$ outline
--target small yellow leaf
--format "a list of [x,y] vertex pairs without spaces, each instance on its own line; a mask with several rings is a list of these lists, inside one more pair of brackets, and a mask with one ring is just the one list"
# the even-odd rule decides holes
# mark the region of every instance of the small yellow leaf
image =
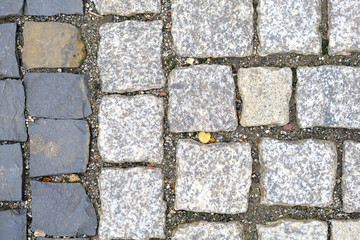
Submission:
[[194,58],[187,58],[186,61],[187,64],[192,65],[194,64],[195,60]]
[[210,141],[211,135],[210,133],[202,132],[201,131],[198,135],[200,142],[204,143],[208,143]]

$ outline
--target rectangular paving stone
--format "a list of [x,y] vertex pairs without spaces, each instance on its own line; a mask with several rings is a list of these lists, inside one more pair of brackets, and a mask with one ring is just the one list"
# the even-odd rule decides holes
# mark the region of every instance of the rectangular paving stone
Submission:
[[0,78],[11,77],[20,77],[19,69],[16,51],[16,32],[17,28],[16,23],[6,23],[4,24],[0,24],[0,57],[1,55],[0,62]]
[[105,162],[119,163],[128,162],[149,162],[161,164],[163,158],[163,130],[164,104],[162,100],[151,95],[139,95],[130,97],[113,95],[103,97],[100,107],[99,114],[99,136],[98,143],[100,154]]
[[252,162],[251,153],[251,146],[247,143],[219,143],[207,145],[196,142],[192,140],[179,140],[177,147],[176,158],[176,172],[177,178],[175,188],[176,197],[175,198],[175,209],[199,212],[209,212],[231,214],[246,212],[248,204],[248,196],[251,183]]
[[224,131],[232,131],[236,129],[238,125],[235,103],[235,86],[231,68],[229,66],[215,65],[198,65],[184,68],[177,68],[170,73],[168,85],[169,91],[169,101],[168,118],[171,132],[188,132],[205,131],[209,132]]
[[23,11],[22,10],[24,2],[24,0],[1,0],[0,11],[0,17],[16,15],[21,15]]
[[162,27],[163,25],[161,21],[144,22],[136,21],[126,21],[119,23],[111,23],[103,24],[100,28],[100,33],[101,37],[98,55],[98,64],[100,72],[100,77],[102,81],[102,90],[105,92],[129,92],[133,91],[160,88],[165,85],[165,78],[162,67],[161,53],[162,37]]
[[88,76],[79,74],[61,73],[27,73],[24,77],[25,88],[26,92],[26,104],[29,116],[63,119],[70,119],[83,118],[88,116],[91,114],[90,93],[88,87]]
[[292,72],[290,68],[281,68],[259,67],[254,68],[240,68],[238,71],[238,86],[243,104],[242,108],[240,124],[245,127],[251,126],[272,125],[286,125],[289,121],[289,104],[292,92]]
[[345,66],[320,66],[318,67],[299,67],[297,71],[296,101],[298,125],[302,128],[306,128],[318,126],[325,127],[354,128],[360,128],[360,87],[359,83],[360,75],[360,68],[349,67]]
[[163,176],[160,169],[155,168],[138,167],[126,169],[102,169],[99,181],[100,195],[102,206],[102,210],[100,214],[99,235],[100,239],[137,239],[164,238],[166,204],[163,199]]
[[294,53],[308,55],[312,54],[316,55],[321,53],[322,43],[321,37],[319,29],[321,18],[321,0],[304,0],[300,1],[296,0],[280,0],[276,1],[270,0],[260,0],[257,8],[259,16],[258,17],[258,32],[260,43],[258,50],[258,54],[261,56],[280,53]]
[[251,55],[252,51],[253,29],[253,6],[252,1],[246,0],[225,0],[221,1],[215,0],[202,0],[198,1],[188,0],[173,0],[171,5],[172,15],[172,33],[175,52],[180,56],[203,57],[242,57]]
[[333,201],[333,190],[335,185],[337,164],[336,147],[334,143],[329,141],[315,140],[310,139],[292,142],[288,141],[281,141],[268,138],[264,138],[261,142],[259,148],[259,155],[261,167],[261,178],[262,194],[261,203],[267,205],[283,205],[288,206],[301,205],[313,207],[328,207]]
[[26,212],[25,208],[20,210],[12,210],[0,211],[0,239],[23,240],[27,238],[26,231]]
[[83,4],[82,0],[64,0],[58,1],[60,0],[26,0],[25,10],[25,14],[28,15],[36,15],[49,16],[59,14],[83,14]]
[[95,5],[99,13],[103,15],[108,14],[112,14],[126,16],[131,16],[136,14],[153,13],[160,13],[161,9],[161,0],[94,0]]
[[356,240],[360,239],[360,220],[331,220],[331,240]]

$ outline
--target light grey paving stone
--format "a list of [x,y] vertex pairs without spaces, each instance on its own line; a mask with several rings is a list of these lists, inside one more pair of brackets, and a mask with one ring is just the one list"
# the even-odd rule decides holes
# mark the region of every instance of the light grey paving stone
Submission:
[[95,210],[87,195],[83,186],[79,183],[48,183],[35,181],[31,181],[32,199],[31,205],[32,211],[32,222],[31,229],[33,232],[37,230],[43,230],[46,235],[67,236],[74,236],[85,235],[92,236],[96,234],[97,220]]
[[253,27],[253,6],[251,1],[247,0],[225,0],[221,1],[215,0],[202,0],[198,1],[188,0],[173,0],[171,5],[172,11],[172,34],[174,42],[174,47],[177,54],[181,56],[202,57],[242,57],[251,55],[252,51]]
[[280,53],[295,53],[308,55],[321,53],[322,42],[319,27],[321,19],[321,0],[305,0],[301,1],[295,0],[280,0],[276,1],[270,0],[260,0],[257,8],[258,10],[258,32],[260,43],[258,50],[258,54],[261,56]]
[[83,4],[82,0],[61,0],[63,1],[55,0],[26,0],[25,10],[25,14],[28,15],[38,15],[49,16],[59,14],[83,14]]
[[29,124],[30,148],[30,176],[42,176],[71,173],[85,172],[89,156],[89,150],[90,134],[89,127],[86,121],[80,120],[62,120],[40,119]]
[[202,222],[187,224],[182,224],[176,229],[173,234],[172,240],[243,240],[243,229],[239,222],[230,222],[224,223],[210,222],[206,222],[202,221]]
[[318,126],[327,127],[356,128],[360,128],[360,87],[359,83],[360,75],[360,68],[349,67],[345,66],[321,66],[317,67],[299,67],[297,71],[297,78],[298,78],[296,90],[297,115],[298,123],[301,128],[305,128]]
[[90,94],[88,87],[88,78],[86,75],[82,75],[66,73],[27,73],[24,77],[26,96],[26,104],[29,115],[38,117],[70,119],[83,118],[89,116],[91,113]]
[[105,92],[129,92],[139,90],[145,90],[149,89],[160,88],[164,86],[166,80],[163,72],[161,59],[162,29],[163,25],[161,21],[144,22],[136,21],[125,21],[120,23],[109,23],[103,24],[100,28],[100,33],[101,37],[98,55],[98,64],[100,71],[100,77],[102,81],[102,90]]
[[103,97],[100,107],[99,114],[99,136],[98,143],[100,154],[105,162],[121,163],[124,162],[144,162],[161,163],[163,159],[163,129],[164,105],[162,100],[151,95],[141,95],[130,97],[112,95]]
[[26,239],[27,235],[26,234],[26,212],[25,208],[20,210],[14,210],[0,211],[0,239],[22,240]]
[[263,191],[261,201],[262,204],[269,205],[283,205],[287,206],[300,205],[319,207],[328,207],[333,201],[333,190],[335,185],[337,164],[336,147],[334,143],[329,141],[315,140],[310,139],[294,142],[277,140],[268,138],[264,138],[260,144],[259,149],[259,155],[261,167],[261,183]]
[[214,65],[197,65],[184,68],[177,68],[170,73],[168,85],[169,91],[169,102],[168,117],[171,132],[188,132],[205,131],[209,132],[224,131],[232,131],[236,129],[238,125],[235,104],[235,84],[232,76],[232,72],[230,66]]
[[240,124],[245,127],[251,126],[272,125],[286,125],[289,121],[289,104],[292,92],[292,72],[290,68],[281,68],[259,67],[254,68],[240,68],[238,71],[238,86],[243,104],[242,108]]
[[22,10],[24,2],[24,0],[1,0],[0,11],[0,15],[1,17],[5,16],[16,15],[21,15],[23,11]]
[[166,205],[163,199],[163,176],[160,169],[156,168],[137,167],[126,169],[102,169],[99,182],[100,194],[102,209],[100,216],[99,235],[100,239],[137,239],[160,238],[164,238],[165,219]]
[[327,240],[328,228],[327,223],[325,222],[315,220],[307,221],[280,220],[276,222],[265,225],[257,225],[258,234],[259,236],[259,240],[289,240],[287,239],[296,240]]
[[360,239],[360,220],[331,220],[331,240],[356,240]]
[[107,14],[112,14],[126,16],[131,16],[136,14],[151,13],[160,13],[161,9],[161,0],[94,0],[95,5],[99,13],[104,15]]
[[175,200],[175,209],[199,212],[211,212],[229,214],[233,214],[246,212],[248,204],[248,195],[251,183],[252,162],[251,153],[251,146],[247,143],[220,143],[205,145],[192,140],[180,140],[177,146],[176,159],[177,167],[176,165],[177,178],[175,188],[176,195]]
[[7,77],[20,77],[16,51],[16,32],[17,28],[16,23],[6,23],[4,24],[0,24],[0,57],[1,55],[0,62],[0,78]]
[[24,113],[25,103],[25,96],[23,86],[21,80],[0,80],[0,141],[16,141],[25,142],[27,139],[27,134],[26,130]]
[[23,162],[22,153],[20,144],[12,144],[10,145],[0,145],[0,201],[22,201],[22,182]]

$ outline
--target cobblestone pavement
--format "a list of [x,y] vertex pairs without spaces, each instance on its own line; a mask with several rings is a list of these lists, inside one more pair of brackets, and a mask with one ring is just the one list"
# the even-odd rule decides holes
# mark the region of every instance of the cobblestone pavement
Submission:
[[360,234],[360,2],[356,0],[170,0],[61,0],[1,0],[0,13],[0,240],[83,239],[200,239],[277,240],[359,240]]

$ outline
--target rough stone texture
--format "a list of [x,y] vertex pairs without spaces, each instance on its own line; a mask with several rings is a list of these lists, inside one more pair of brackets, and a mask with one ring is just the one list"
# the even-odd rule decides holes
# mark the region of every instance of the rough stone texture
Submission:
[[0,78],[5,77],[19,77],[19,68],[17,59],[16,48],[16,30],[17,28],[16,23],[8,23],[4,24],[0,24],[0,57],[1,55],[0,62]]
[[169,91],[169,107],[168,114],[170,129],[171,132],[188,132],[205,131],[209,132],[224,131],[232,131],[236,129],[238,124],[235,106],[235,86],[230,66],[212,65],[198,65],[184,68],[177,68],[170,73],[168,85]]
[[9,210],[5,211],[0,211],[0,239],[22,240],[26,239],[26,210]]
[[198,1],[188,0],[173,0],[171,5],[172,9],[172,32],[174,43],[174,47],[177,54],[182,56],[203,57],[241,57],[251,55],[252,51],[253,27],[253,9],[252,2],[247,0],[225,0],[221,1],[215,0],[202,0]]
[[13,144],[9,145],[0,145],[0,201],[22,201],[22,180],[23,164],[22,153],[20,144]]
[[360,220],[347,220],[343,221],[337,220],[331,220],[331,240],[359,240],[360,238]]
[[349,0],[345,2],[337,0],[328,0],[329,8],[328,12],[329,16],[329,47],[328,47],[330,55],[346,55],[352,52],[360,52],[360,2],[357,0]]
[[279,53],[294,53],[311,55],[309,54],[320,54],[321,52],[322,42],[319,27],[321,19],[321,5],[320,0],[304,0],[300,1],[296,0],[280,0],[276,1],[270,0],[260,0],[257,8],[258,10],[258,31],[260,43],[258,50],[258,54],[262,56]]
[[67,73],[27,73],[24,78],[26,94],[26,102],[28,113],[32,116],[52,118],[84,118],[91,114],[90,95],[88,87],[88,77],[85,75],[79,75]]
[[287,239],[296,240],[327,240],[328,228],[327,223],[325,222],[313,220],[309,221],[301,221],[283,220],[279,221],[265,225],[257,225],[258,234],[259,236],[259,240],[289,240]]
[[78,183],[47,183],[35,181],[31,181],[32,199],[31,205],[32,211],[32,224],[31,229],[34,233],[35,230],[43,230],[47,235],[68,236],[74,236],[85,235],[92,236],[96,234],[97,220],[95,210],[88,197],[82,185]]
[[98,55],[98,64],[100,71],[100,77],[102,81],[102,90],[106,92],[129,92],[139,90],[145,90],[149,89],[160,88],[164,86],[166,81],[163,73],[161,57],[162,29],[163,25],[161,21],[144,22],[136,21],[126,21],[119,23],[111,23],[103,24],[100,28],[100,33],[101,37]]
[[62,1],[56,0],[26,0],[25,10],[25,14],[28,15],[40,15],[49,16],[59,14],[83,14],[83,4],[82,0],[60,0]]
[[25,104],[25,98],[24,91],[21,80],[1,80],[0,83],[0,141],[19,141],[24,142],[27,140],[27,136],[25,124],[24,110]]
[[182,224],[175,230],[172,239],[173,240],[230,240],[242,240],[243,238],[242,227],[239,222],[215,223],[217,222],[197,222],[199,223]]
[[328,207],[333,201],[333,191],[335,184],[337,161],[335,143],[328,141],[314,140],[310,139],[295,142],[283,141],[279,141],[274,139],[264,138],[260,144],[259,148],[260,152],[259,155],[261,167],[261,176],[262,194],[261,203],[268,205],[300,205],[322,207]]
[[196,142],[192,140],[179,140],[177,147],[176,157],[177,169],[177,178],[175,188],[176,195],[175,200],[175,209],[199,212],[211,212],[229,214],[233,214],[246,212],[248,204],[248,195],[251,183],[252,162],[251,153],[251,146],[247,143],[219,143],[207,145]]
[[297,79],[298,77],[296,92],[297,113],[298,123],[301,128],[313,127],[318,126],[329,127],[360,128],[360,93],[360,87],[359,83],[360,75],[360,69],[358,68],[343,66],[322,66],[318,67],[299,67],[297,71]]
[[89,156],[89,148],[90,136],[89,127],[86,121],[78,120],[60,120],[41,119],[29,124],[30,146],[30,176],[37,176],[63,174],[70,173],[85,172]]
[[151,95],[141,95],[130,97],[112,95],[103,97],[100,107],[99,114],[99,137],[98,142],[100,154],[105,162],[112,162],[116,163],[129,162],[146,162],[161,163],[163,159],[163,127],[164,105],[162,100]]
[[[39,237],[41,238],[36,238],[36,240],[62,240],[65,238],[47,238]],[[71,238],[71,240],[89,240],[89,238]]]
[[24,0],[1,0],[0,11],[0,17],[13,15],[18,15],[22,14],[22,11]]
[[166,205],[163,199],[163,176],[160,169],[155,168],[137,167],[128,169],[102,169],[99,182],[100,194],[102,209],[100,216],[99,235],[100,239],[137,239],[160,238],[164,238],[165,219]]
[[131,16],[136,14],[149,13],[160,13],[161,9],[161,0],[93,0],[99,13],[104,15],[107,14],[112,14],[126,16]]
[[243,104],[242,108],[240,124],[245,127],[251,126],[270,125],[286,125],[289,121],[289,104],[292,92],[292,72],[290,68],[280,68],[259,67],[255,68],[240,68],[238,71],[238,83],[240,94]]
[[36,68],[79,67],[85,57],[85,46],[82,40],[78,28],[70,24],[51,22],[25,22],[23,36],[24,34],[24,45],[22,57],[23,63],[26,68]]

